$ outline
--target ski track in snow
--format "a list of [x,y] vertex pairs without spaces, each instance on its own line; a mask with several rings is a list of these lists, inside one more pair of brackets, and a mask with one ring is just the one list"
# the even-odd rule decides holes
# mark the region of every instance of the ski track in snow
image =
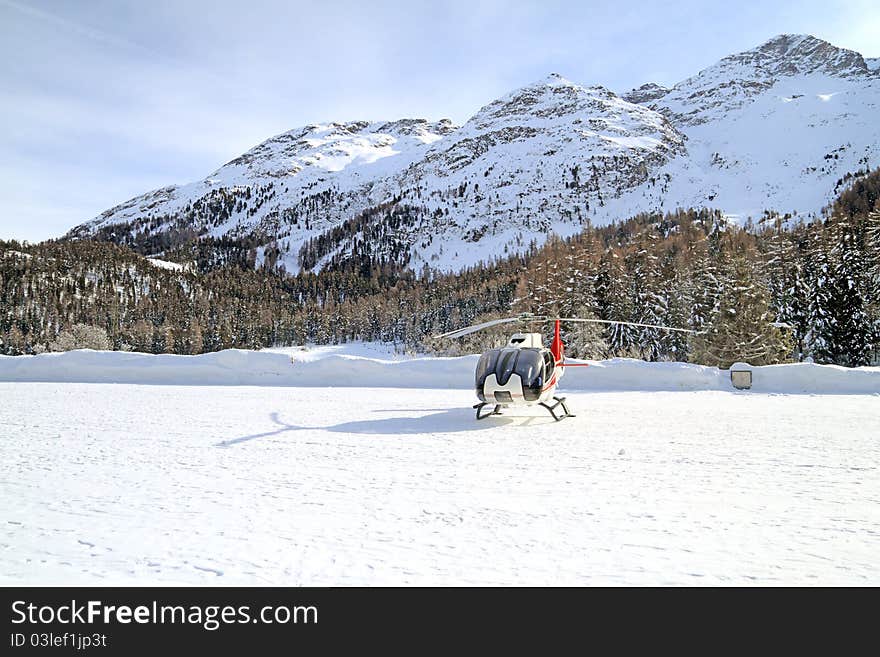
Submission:
[[880,418],[877,395],[794,396],[728,392],[623,392],[567,394],[576,418],[556,424],[540,409],[474,422],[470,390],[160,386],[0,382],[0,583],[7,585],[68,584],[363,585],[421,584],[880,585]]

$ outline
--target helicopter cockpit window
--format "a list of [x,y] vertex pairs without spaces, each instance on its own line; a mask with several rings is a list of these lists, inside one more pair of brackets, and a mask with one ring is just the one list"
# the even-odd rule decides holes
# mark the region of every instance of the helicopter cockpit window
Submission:
[[545,380],[544,365],[540,351],[536,349],[524,349],[520,351],[517,361],[515,370],[521,379],[524,398],[528,401],[533,401],[539,398]]
[[514,370],[519,350],[515,349],[505,349],[501,351],[500,358],[495,370],[497,380],[499,385],[505,385],[509,379]]
[[476,369],[475,384],[478,389],[482,387],[488,374],[494,373],[500,352],[497,348],[482,353]]
[[524,349],[519,352],[515,368],[515,372],[519,375],[522,381],[523,385],[527,387],[533,385],[536,379],[541,378],[542,368],[542,364],[540,354],[537,350]]

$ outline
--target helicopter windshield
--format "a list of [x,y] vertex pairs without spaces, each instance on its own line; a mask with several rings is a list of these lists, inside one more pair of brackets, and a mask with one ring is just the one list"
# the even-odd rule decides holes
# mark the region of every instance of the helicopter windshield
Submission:
[[514,372],[521,378],[524,397],[528,401],[534,401],[539,397],[544,381],[544,363],[539,349],[531,348],[505,348],[489,350],[483,353],[477,365],[475,376],[475,385],[478,397],[484,401],[484,389],[485,381],[491,374],[495,375],[498,385],[505,386]]
[[475,384],[478,390],[482,390],[486,378],[490,373],[494,373],[500,352],[500,349],[493,349],[483,353],[478,362],[475,374]]

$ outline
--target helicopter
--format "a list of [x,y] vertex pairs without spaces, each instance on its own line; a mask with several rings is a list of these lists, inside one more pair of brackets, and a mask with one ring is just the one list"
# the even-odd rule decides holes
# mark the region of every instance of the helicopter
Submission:
[[[461,328],[438,335],[437,339],[455,339],[496,326],[512,322],[527,324],[554,322],[553,337],[549,347],[545,347],[541,332],[518,332],[511,335],[506,346],[484,351],[477,364],[475,374],[475,389],[479,402],[473,406],[478,421],[500,413],[502,408],[538,405],[548,410],[556,422],[575,416],[568,408],[565,397],[559,397],[554,394],[567,367],[587,367],[588,363],[565,363],[564,346],[561,336],[561,322],[570,322],[624,325],[696,334],[693,330],[651,324],[599,319],[554,317],[523,313],[515,317],[503,318]],[[493,407],[487,412],[483,411],[488,407]]]

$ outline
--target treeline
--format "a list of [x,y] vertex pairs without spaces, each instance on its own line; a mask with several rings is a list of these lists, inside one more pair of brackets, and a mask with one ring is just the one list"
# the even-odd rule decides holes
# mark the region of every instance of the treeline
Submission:
[[500,312],[510,307],[517,282],[515,273],[504,275],[478,268],[431,283],[408,272],[378,268],[365,275],[342,272],[304,273],[293,278],[280,271],[233,266],[202,272],[197,270],[175,271],[154,264],[126,248],[103,242],[77,241],[47,242],[34,245],[0,241],[0,353],[11,355],[41,353],[59,342],[59,335],[81,324],[105,330],[113,349],[163,353],[193,354],[228,348],[257,348],[278,344],[322,343],[355,340],[380,340],[416,347],[438,327],[475,319],[485,312]]
[[730,225],[719,212],[685,211],[658,217],[642,216],[614,227],[586,231],[571,241],[551,241],[530,262],[531,276],[524,280],[520,305],[526,310],[683,327],[700,332],[693,337],[674,332],[618,326],[601,331],[571,324],[569,338],[585,357],[628,355],[652,360],[675,359],[727,366],[739,360],[760,364],[810,359],[816,362],[856,366],[880,362],[880,173],[880,169],[855,180],[830,208],[823,219],[804,223],[789,216],[765,215],[759,222],[741,227]]
[[[408,271],[392,256],[386,260],[371,253],[356,265],[291,276],[269,266],[254,270],[253,244],[207,243],[166,256],[196,263],[182,272],[158,267],[127,248],[101,242],[73,241],[26,244],[0,241],[0,354],[34,353],[75,342],[73,328],[83,324],[104,331],[112,348],[152,352],[197,353],[232,347],[257,348],[269,345],[381,340],[412,350],[475,351],[503,335],[479,335],[457,344],[439,344],[430,337],[465,324],[522,311],[657,324],[693,329],[695,334],[613,325],[567,324],[565,330],[570,355],[584,357],[632,356],[652,360],[687,360],[725,366],[740,360],[758,364],[807,359],[855,367],[880,360],[880,170],[855,180],[821,220],[809,222],[768,214],[752,225],[733,226],[717,211],[685,210],[663,215],[641,215],[609,226],[591,227],[569,240],[554,239],[523,254],[448,276]],[[316,261],[329,251],[329,244],[306,244],[303,255]],[[365,216],[357,229],[366,236],[372,225]],[[412,220],[402,213],[397,231]]]

